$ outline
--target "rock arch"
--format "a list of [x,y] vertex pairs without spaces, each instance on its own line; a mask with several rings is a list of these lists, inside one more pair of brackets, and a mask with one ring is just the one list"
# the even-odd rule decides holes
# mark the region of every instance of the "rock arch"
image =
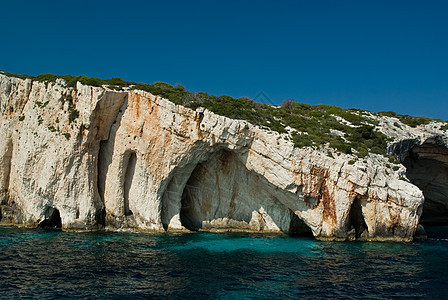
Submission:
[[[292,235],[312,235],[311,230],[294,212],[279,200],[279,189],[268,181],[261,175],[247,169],[244,162],[244,155],[235,152],[227,149],[219,149],[196,164],[190,163],[177,172],[169,184],[164,196],[162,215],[162,219],[165,229],[176,226],[172,219],[176,212],[171,205],[176,205],[178,217],[177,226],[191,230],[230,230],[287,232]],[[171,209],[171,213],[165,213]]]
[[105,212],[104,223],[106,227],[115,228],[139,228],[137,227],[152,229],[157,220],[152,217],[156,210],[154,203],[151,200],[150,190],[152,186],[151,174],[145,171],[145,164],[144,157],[138,150],[130,149],[126,149],[125,151],[112,154],[107,170],[104,170],[100,173],[106,175],[103,180],[100,176],[98,187],[99,192],[104,202]]

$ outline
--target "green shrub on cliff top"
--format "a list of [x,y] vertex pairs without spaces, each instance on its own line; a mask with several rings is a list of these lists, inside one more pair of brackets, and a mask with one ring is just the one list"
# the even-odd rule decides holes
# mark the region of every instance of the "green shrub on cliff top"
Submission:
[[[45,74],[34,77],[25,75],[16,75],[9,73],[2,73],[6,75],[46,82],[53,82],[58,78],[65,79],[67,87],[75,87],[78,81],[85,85],[100,86],[106,85],[110,88],[119,89],[126,87],[138,90],[143,90],[168,99],[175,103],[194,109],[204,107],[215,113],[234,119],[244,119],[251,123],[282,133],[286,133],[289,126],[292,139],[296,147],[315,146],[326,144],[342,153],[353,153],[360,157],[364,157],[370,152],[386,155],[387,137],[374,128],[379,122],[367,116],[367,112],[357,109],[343,109],[339,107],[328,105],[312,105],[294,102],[288,99],[279,107],[259,103],[245,97],[236,99],[229,96],[216,96],[201,92],[196,93],[187,91],[183,86],[173,86],[167,83],[157,82],[153,84],[137,83],[125,81],[120,78],[102,79],[89,77],[82,75],[78,76]],[[397,117],[402,122],[413,127],[430,122],[432,119],[397,114],[393,112],[382,112],[378,115]],[[80,116],[78,111],[72,110],[69,116],[69,121],[72,122]],[[341,118],[347,122],[340,122]]]
[[407,115],[403,115],[388,111],[383,111],[385,112],[379,112],[378,114],[383,116],[394,117],[399,119],[402,123],[412,127],[415,127],[419,125],[424,125],[429,123],[432,121],[440,121],[442,120],[428,118],[422,117],[415,117]]

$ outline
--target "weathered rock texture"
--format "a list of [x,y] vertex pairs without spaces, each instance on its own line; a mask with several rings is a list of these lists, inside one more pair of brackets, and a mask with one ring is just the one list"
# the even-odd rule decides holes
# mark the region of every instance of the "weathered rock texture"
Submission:
[[404,140],[400,144],[408,144],[409,151],[401,151],[403,154],[402,161],[406,169],[406,174],[407,178],[422,190],[425,198],[424,209],[421,221],[424,224],[436,224],[441,223],[448,224],[448,140],[446,136],[432,136],[423,140]]
[[396,128],[397,119],[381,117],[378,129],[395,139],[388,151],[402,157],[404,165],[391,165],[385,157],[373,154],[363,160],[328,149],[295,148],[287,136],[261,129],[244,121],[230,119],[200,108],[195,111],[143,91],[118,91],[78,84],[76,88],[67,88],[62,80],[52,83],[35,82],[0,75],[0,182],[1,220],[2,224],[45,225],[57,226],[59,222],[65,230],[87,230],[103,228],[149,230],[226,230],[279,231],[294,234],[311,234],[322,239],[411,240],[417,228],[423,208],[424,196],[428,199],[428,215],[438,212],[436,217],[447,218],[448,205],[447,196],[447,136],[440,128],[440,122],[414,129],[402,124]]

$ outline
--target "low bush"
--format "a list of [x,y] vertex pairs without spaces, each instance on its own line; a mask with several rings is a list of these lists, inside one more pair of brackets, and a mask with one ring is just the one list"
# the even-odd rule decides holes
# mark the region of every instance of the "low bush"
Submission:
[[79,111],[75,109],[72,109],[69,114],[69,123],[71,123],[76,119],[79,117]]

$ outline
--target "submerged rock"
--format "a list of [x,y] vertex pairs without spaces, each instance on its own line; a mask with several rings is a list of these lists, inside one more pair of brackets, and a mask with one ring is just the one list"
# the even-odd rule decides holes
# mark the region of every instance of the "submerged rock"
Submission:
[[[448,162],[447,135],[437,122],[412,128],[391,117],[370,116],[378,121],[377,129],[392,138],[388,151],[400,158],[403,164],[392,164],[383,155],[371,154],[362,159],[352,155],[338,153],[327,146],[296,148],[287,135],[263,129],[245,121],[232,119],[215,114],[203,108],[193,110],[144,91],[116,91],[103,87],[93,87],[77,83],[75,88],[66,87],[62,80],[47,83],[8,77],[0,74],[0,180],[1,222],[5,224],[39,225],[48,222],[65,230],[85,230],[131,228],[139,230],[231,230],[285,232],[296,235],[312,235],[321,239],[348,240],[411,240],[418,227],[422,210],[430,221],[448,221]],[[48,214],[57,210],[58,216]]]

